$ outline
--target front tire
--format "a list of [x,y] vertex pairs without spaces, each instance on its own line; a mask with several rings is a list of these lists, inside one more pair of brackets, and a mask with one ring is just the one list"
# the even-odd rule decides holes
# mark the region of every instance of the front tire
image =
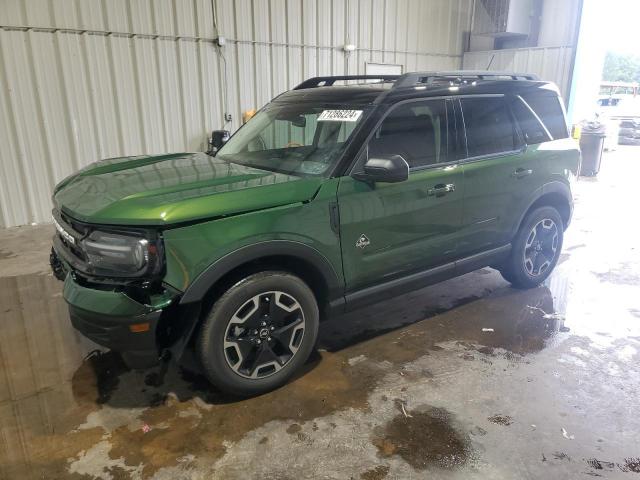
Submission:
[[512,249],[509,257],[500,269],[502,276],[516,288],[526,289],[535,287],[541,284],[551,273],[558,261],[562,247],[564,229],[562,220],[557,210],[552,207],[540,207],[529,213],[524,220],[512,244]]
[[197,352],[207,377],[215,386],[228,393],[243,396],[257,395],[275,389],[286,383],[306,361],[313,350],[318,335],[319,315],[317,302],[312,291],[300,278],[287,272],[265,271],[248,276],[234,285],[215,302],[201,329],[197,342]]

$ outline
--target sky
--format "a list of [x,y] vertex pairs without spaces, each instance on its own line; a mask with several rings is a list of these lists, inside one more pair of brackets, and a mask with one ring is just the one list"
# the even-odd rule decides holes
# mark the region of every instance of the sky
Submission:
[[606,12],[606,20],[601,22],[600,28],[602,29],[602,40],[606,45],[606,50],[622,54],[632,54],[640,57],[640,0],[586,0],[589,1],[597,1],[606,2],[607,7]]

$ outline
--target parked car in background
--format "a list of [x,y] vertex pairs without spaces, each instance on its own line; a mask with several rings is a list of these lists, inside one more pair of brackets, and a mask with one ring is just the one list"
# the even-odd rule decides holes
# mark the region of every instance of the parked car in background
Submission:
[[599,120],[607,125],[607,138],[605,142],[605,149],[610,150],[614,150],[617,144],[626,145],[640,145],[640,97],[629,95],[616,95],[612,96],[601,97],[598,101],[598,108],[597,112]]
[[64,281],[64,292],[73,325],[91,340],[120,352],[132,367],[143,367],[170,353],[178,361],[186,348],[194,348],[209,380],[220,389],[240,395],[256,395],[282,385],[302,367],[315,346],[320,319],[491,265],[518,289],[540,285],[556,266],[573,209],[571,185],[579,169],[580,152],[568,133],[564,110],[556,86],[531,76],[504,72],[410,72],[406,75],[315,77],[272,100],[230,138],[226,132],[215,132],[212,153],[185,153],[110,159],[94,163],[59,183],[53,194],[55,225],[51,263],[56,276]]
[[598,106],[601,108],[609,108],[616,107],[619,103],[623,97],[622,95],[601,95],[598,100]]
[[640,118],[636,119],[631,119],[621,120],[619,123],[618,139],[618,143],[622,145],[640,145]]

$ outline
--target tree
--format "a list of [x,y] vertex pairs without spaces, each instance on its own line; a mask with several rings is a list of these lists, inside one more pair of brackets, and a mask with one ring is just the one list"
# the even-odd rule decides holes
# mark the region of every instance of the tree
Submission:
[[603,81],[640,82],[640,57],[632,55],[625,55],[609,52],[606,54],[603,71]]

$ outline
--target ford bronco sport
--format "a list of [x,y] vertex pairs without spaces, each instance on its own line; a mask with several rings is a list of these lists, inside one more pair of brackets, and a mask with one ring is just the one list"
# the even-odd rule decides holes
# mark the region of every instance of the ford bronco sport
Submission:
[[531,288],[543,282],[555,267],[572,213],[571,184],[579,169],[580,152],[568,134],[564,110],[555,86],[529,75],[458,71],[410,73],[399,76],[348,76],[312,78],[271,101],[231,137],[224,131],[213,132],[211,152],[112,158],[91,164],[58,184],[53,194],[55,226],[51,262],[55,275],[64,281],[64,293],[73,326],[95,342],[119,352],[132,367],[145,367],[168,353],[179,360],[187,348],[194,349],[210,381],[220,389],[240,395],[259,394],[284,384],[305,362],[313,349],[321,317],[400,294],[487,266],[495,267],[516,288]]

